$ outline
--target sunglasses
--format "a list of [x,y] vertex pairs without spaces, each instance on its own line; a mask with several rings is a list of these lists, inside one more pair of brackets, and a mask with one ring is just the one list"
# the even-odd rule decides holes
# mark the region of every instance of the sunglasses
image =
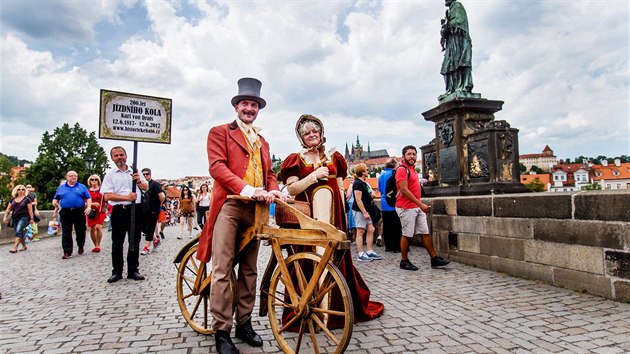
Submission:
[[98,179],[96,178],[91,178],[90,181],[98,181]]
[[145,176],[149,176],[150,174],[151,173],[147,173],[143,172],[142,174]]
[[19,188],[19,189],[16,190],[18,191],[25,191],[27,190],[23,188]]

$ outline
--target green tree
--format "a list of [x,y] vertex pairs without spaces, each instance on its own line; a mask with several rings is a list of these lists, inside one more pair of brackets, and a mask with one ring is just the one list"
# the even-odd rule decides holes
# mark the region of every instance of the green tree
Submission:
[[6,155],[2,153],[0,153],[0,156],[3,156],[9,159],[12,164],[12,166],[23,166],[28,163],[32,163],[30,161],[22,159],[19,159],[18,157],[10,155]]
[[12,187],[11,180],[11,169],[13,165],[10,159],[6,155],[2,155],[0,158],[0,210],[4,211],[7,205],[11,198]]
[[533,165],[530,169],[530,171],[532,171],[536,173],[537,174],[543,174],[546,172],[537,166],[535,165]]
[[591,159],[589,158],[581,155],[575,158],[575,163],[582,164],[580,163],[584,163],[584,161],[588,161]]
[[526,167],[523,163],[519,163],[519,170],[521,175],[526,173],[527,168]]
[[597,182],[593,182],[592,184],[583,185],[582,190],[601,190],[601,185]]
[[533,192],[542,192],[546,189],[543,188],[545,187],[544,183],[537,178],[535,178],[535,179],[524,185]]
[[[52,134],[47,131],[43,134],[42,141],[38,148],[39,155],[36,160],[27,171],[27,180],[35,187],[38,194],[38,206],[43,210],[52,208],[51,201],[60,182],[64,179],[67,172],[71,170],[76,171],[79,177],[79,182],[85,184],[87,177],[91,174],[103,175],[104,171],[108,168],[108,159],[104,149],[98,143],[95,132],[88,132],[77,123],[72,127],[66,123],[55,129]],[[93,168],[88,172],[85,162],[88,157],[94,160]]]
[[14,186],[21,184],[25,184],[25,175],[21,172],[16,176],[12,176],[12,168],[21,164],[28,163],[28,160],[20,160],[13,156],[8,156],[0,153],[0,210],[4,211],[12,197],[11,193]]
[[276,175],[278,175],[280,171],[281,166],[283,161],[282,159],[276,159],[275,155],[273,155],[272,160],[272,169]]

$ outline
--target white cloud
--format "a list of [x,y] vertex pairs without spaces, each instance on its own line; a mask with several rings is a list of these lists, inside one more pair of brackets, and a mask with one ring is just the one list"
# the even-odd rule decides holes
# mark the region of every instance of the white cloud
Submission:
[[10,151],[13,146],[8,144],[15,132],[29,132],[30,151],[20,158],[35,159],[37,152],[37,144],[31,142],[40,141],[44,130],[51,130],[67,122],[78,122],[87,129],[95,130],[98,124],[91,118],[98,117],[98,108],[94,109],[94,103],[98,103],[98,93],[90,85],[88,76],[82,75],[76,68],[64,70],[66,63],[55,60],[50,52],[30,50],[22,40],[13,34],[9,34],[2,37],[3,44],[0,49],[2,58],[1,74],[2,78],[1,115],[1,123],[3,139],[2,151]]
[[89,41],[95,38],[94,28],[97,23],[102,20],[118,23],[123,21],[119,12],[133,6],[136,2],[135,0],[91,2],[93,3],[62,1],[27,1],[8,0],[2,2],[2,20],[1,27],[4,33],[14,31],[22,34],[34,40],[43,40],[55,42],[52,46],[61,43],[65,45]]

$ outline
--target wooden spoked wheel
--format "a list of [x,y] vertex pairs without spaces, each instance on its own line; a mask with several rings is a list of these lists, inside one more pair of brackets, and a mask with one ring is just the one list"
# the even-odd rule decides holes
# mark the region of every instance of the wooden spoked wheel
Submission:
[[[210,311],[210,286],[211,272],[210,265],[202,262],[196,258],[196,254],[198,246],[194,245],[186,254],[183,258],[179,266],[176,283],[177,297],[180,309],[187,323],[197,332],[204,334],[212,334],[214,331],[211,326],[212,319]],[[235,303],[234,289],[235,279],[235,275],[233,271],[231,280],[233,305]]]
[[299,303],[291,303],[290,290],[285,285],[280,267],[276,268],[271,280],[268,297],[268,314],[273,334],[281,349],[286,353],[296,353],[300,352],[315,353],[343,353],[351,338],[354,320],[352,300],[346,282],[338,268],[329,261],[320,279],[313,279],[312,270],[321,262],[321,256],[314,253],[304,253],[293,254],[285,260],[298,301],[302,300],[302,294],[312,280],[318,284],[308,300],[306,308],[296,315]]

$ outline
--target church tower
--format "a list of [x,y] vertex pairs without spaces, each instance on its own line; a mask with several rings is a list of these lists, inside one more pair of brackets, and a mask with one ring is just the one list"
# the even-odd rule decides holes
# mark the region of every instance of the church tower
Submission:
[[352,160],[354,161],[358,161],[362,160],[363,150],[359,140],[359,136],[357,135],[356,145],[353,147],[353,151],[352,152],[353,156]]

